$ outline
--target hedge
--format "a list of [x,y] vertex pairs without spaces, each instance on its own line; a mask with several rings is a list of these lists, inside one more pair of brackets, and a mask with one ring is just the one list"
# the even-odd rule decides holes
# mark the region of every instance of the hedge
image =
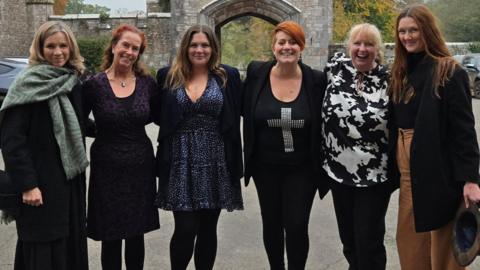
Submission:
[[98,72],[100,67],[103,55],[104,50],[109,42],[109,37],[99,37],[97,38],[78,38],[77,42],[78,42],[79,47],[81,55],[85,58],[85,65],[89,73],[94,73]]

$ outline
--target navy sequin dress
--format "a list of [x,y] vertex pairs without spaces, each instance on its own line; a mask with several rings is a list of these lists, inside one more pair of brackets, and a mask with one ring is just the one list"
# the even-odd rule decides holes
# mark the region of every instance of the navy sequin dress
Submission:
[[158,207],[166,210],[179,211],[190,211],[204,209],[226,209],[230,211],[243,209],[243,204],[240,186],[233,186],[230,178],[225,159],[224,144],[219,128],[219,117],[223,103],[223,95],[215,79],[210,78],[203,94],[196,102],[192,102],[183,88],[176,90],[176,100],[183,114],[183,118],[171,141],[171,166],[169,180],[160,184],[157,200]]

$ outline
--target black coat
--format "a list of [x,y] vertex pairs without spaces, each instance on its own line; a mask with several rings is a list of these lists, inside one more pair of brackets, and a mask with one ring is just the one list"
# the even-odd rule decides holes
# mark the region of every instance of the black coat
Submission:
[[[440,98],[436,97],[432,89],[432,76],[426,73],[433,70],[432,59],[426,59],[417,67],[415,72],[423,72],[427,74],[420,76],[415,76],[421,80],[427,80],[424,87],[421,91],[421,99],[416,118],[410,153],[410,163],[412,192],[415,226],[417,232],[423,232],[438,229],[452,220],[463,197],[463,185],[467,182],[479,182],[479,153],[469,87],[468,75],[463,69],[458,68],[445,86],[438,89]],[[393,127],[390,131],[391,152],[396,149],[398,128]],[[415,85],[415,81],[410,82]]]
[[[226,86],[221,88],[224,99],[224,101],[220,116],[220,130],[224,143],[227,167],[234,185],[240,185],[240,179],[243,175],[243,166],[241,142],[240,130],[241,84],[238,69],[226,65],[222,65],[227,75],[227,82]],[[166,77],[170,68],[169,66],[158,70],[157,75],[157,81],[160,92],[160,98],[155,100],[152,105],[152,112],[155,123],[159,125],[160,129],[158,137],[158,146],[156,158],[157,166],[157,173],[160,182],[164,181],[168,181],[170,168],[170,144],[172,136],[178,127],[183,117],[176,100],[175,92],[164,87]],[[213,75],[221,87],[222,81],[217,76]]]
[[[244,83],[243,90],[243,130],[244,148],[245,170],[245,181],[247,185],[252,174],[254,166],[254,162],[253,158],[256,150],[255,139],[255,132],[254,113],[260,92],[264,90],[272,68],[275,63],[274,61],[264,62],[254,62],[250,63],[247,69],[247,76]],[[310,144],[311,148],[310,155],[310,160],[313,165],[313,169],[317,176],[316,182],[322,198],[328,191],[328,187],[323,175],[321,167],[322,154],[321,151],[321,131],[320,127],[321,121],[321,106],[327,83],[326,77],[324,73],[320,71],[312,69],[307,65],[300,63],[302,74],[302,82],[308,98],[309,111],[311,112],[312,124],[310,132]]]
[[[36,242],[51,241],[68,236],[71,228],[72,217],[75,217],[76,224],[85,224],[85,175],[81,174],[69,180],[66,179],[60,156],[59,148],[53,133],[53,125],[47,101],[16,106],[6,110],[2,123],[1,142],[2,152],[6,169],[19,193],[37,187],[42,191],[43,205],[38,207],[29,206],[25,204],[21,204],[20,216],[16,219],[18,238],[23,241],[32,241]],[[83,130],[81,98],[80,88],[78,84],[69,95],[70,100],[76,111],[80,124]],[[81,227],[79,233],[84,234],[85,228]]]

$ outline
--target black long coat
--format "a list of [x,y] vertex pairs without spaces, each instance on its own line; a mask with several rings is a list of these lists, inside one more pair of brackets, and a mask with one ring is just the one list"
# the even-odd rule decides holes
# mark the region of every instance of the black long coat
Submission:
[[[436,97],[432,89],[431,75],[427,73],[433,70],[431,59],[425,59],[416,69],[413,73],[418,80],[427,80],[421,92],[421,99],[416,118],[410,153],[411,180],[415,227],[417,232],[423,232],[438,229],[452,220],[463,197],[463,186],[465,182],[479,182],[479,152],[476,134],[467,74],[463,69],[458,68],[445,86],[438,89],[440,98]],[[390,133],[391,151],[396,149],[398,128],[391,128]],[[410,81],[415,88],[415,78],[410,78]],[[417,74],[421,72],[426,74]]]
[[[66,237],[73,233],[78,237],[81,245],[86,244],[85,227],[85,175],[81,174],[70,180],[66,179],[60,156],[59,148],[53,133],[53,125],[47,101],[17,106],[6,110],[1,129],[1,147],[6,169],[15,186],[19,192],[26,191],[38,186],[42,193],[43,205],[38,207],[21,204],[20,216],[16,220],[18,238],[23,241],[46,242]],[[80,124],[83,129],[82,113],[80,86],[78,84],[69,95],[70,100],[80,120]],[[70,226],[71,223],[80,224],[80,227]],[[74,227],[75,231],[69,231]]]
[[[245,159],[245,181],[247,185],[252,175],[255,147],[254,113],[260,92],[264,90],[271,70],[275,63],[274,61],[264,62],[254,62],[250,63],[247,69],[247,76],[243,86],[243,107],[242,111],[243,117],[244,161]],[[310,144],[311,148],[310,155],[310,159],[317,177],[316,182],[319,189],[320,196],[323,197],[328,191],[328,185],[324,180],[322,170],[320,165],[322,160],[320,127],[321,119],[321,106],[327,82],[325,74],[323,72],[315,70],[304,64],[300,63],[302,74],[302,82],[308,98],[309,111],[312,112],[312,126],[310,132]]]
[[[220,116],[220,129],[224,143],[227,167],[234,185],[240,185],[240,180],[243,175],[243,166],[242,151],[240,131],[241,88],[241,83],[238,70],[237,69],[226,65],[222,65],[227,75],[227,82],[226,86],[221,88],[224,100]],[[157,81],[160,93],[160,97],[153,102],[152,107],[152,112],[155,123],[159,125],[160,129],[158,137],[158,148],[156,157],[158,181],[168,181],[171,163],[170,150],[170,145],[171,137],[178,127],[183,117],[175,100],[175,92],[164,87],[166,78],[170,67],[161,68],[157,73]],[[213,76],[221,86],[222,83],[217,76]]]

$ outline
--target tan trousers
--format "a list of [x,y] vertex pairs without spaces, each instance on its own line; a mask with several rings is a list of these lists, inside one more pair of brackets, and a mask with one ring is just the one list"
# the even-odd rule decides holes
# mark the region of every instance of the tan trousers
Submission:
[[430,232],[418,233],[415,231],[413,211],[410,171],[410,148],[413,135],[413,129],[399,129],[397,148],[397,162],[400,173],[400,191],[397,230],[396,239],[401,268],[403,270],[463,270],[467,268],[458,266],[453,254],[452,243],[452,231],[453,221],[441,228]]

